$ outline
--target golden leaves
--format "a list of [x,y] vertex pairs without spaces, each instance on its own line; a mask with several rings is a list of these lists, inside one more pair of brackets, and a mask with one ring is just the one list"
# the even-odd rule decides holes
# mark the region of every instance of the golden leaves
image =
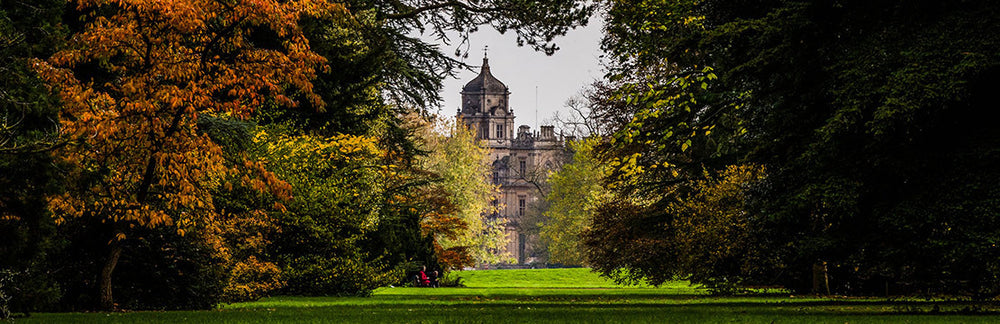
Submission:
[[[74,217],[96,217],[104,221],[146,227],[177,226],[179,235],[201,222],[210,222],[216,213],[210,189],[221,183],[221,179],[239,170],[226,165],[221,148],[198,131],[197,114],[217,111],[242,116],[271,100],[290,107],[296,104],[285,92],[298,90],[317,107],[323,106],[311,83],[324,59],[312,51],[297,22],[302,15],[322,16],[345,10],[341,5],[321,0],[282,1],[274,0],[235,1],[193,0],[76,0],[77,7],[86,14],[84,28],[70,39],[66,48],[44,61],[32,61],[36,73],[56,90],[64,103],[59,115],[63,135],[77,142],[52,153],[63,163],[75,166],[70,172],[68,192],[47,198],[58,223]],[[258,162],[247,165],[251,177],[243,177],[252,189],[290,198],[291,188]],[[263,26],[278,35],[279,48],[259,48],[247,39],[251,29]],[[93,75],[73,75],[81,64],[97,65],[102,73]],[[359,142],[348,146],[353,153],[370,150],[366,143]]]

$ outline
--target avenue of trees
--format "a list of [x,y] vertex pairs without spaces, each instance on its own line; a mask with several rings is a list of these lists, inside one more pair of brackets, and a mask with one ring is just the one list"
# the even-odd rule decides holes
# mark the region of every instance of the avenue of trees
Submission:
[[[620,282],[657,284],[680,278],[726,293],[752,286],[782,286],[797,292],[858,295],[945,294],[989,299],[1000,295],[1000,128],[993,126],[994,91],[1000,72],[1000,4],[990,1],[871,0],[813,1],[777,0],[530,1],[128,0],[0,0],[0,299],[0,318],[12,311],[211,308],[220,303],[254,299],[269,295],[366,295],[378,287],[406,282],[406,273],[421,266],[444,270],[505,261],[503,223],[486,220],[498,189],[490,183],[488,154],[460,122],[433,116],[443,79],[466,67],[459,59],[469,34],[486,27],[517,34],[517,42],[547,54],[557,50],[555,38],[586,22],[599,6],[605,20],[603,45],[608,73],[573,103],[584,135],[567,145],[575,156],[538,186],[547,194],[543,218],[516,226],[533,229],[547,245],[550,262],[587,266]],[[422,32],[459,48],[454,56],[414,36]]]

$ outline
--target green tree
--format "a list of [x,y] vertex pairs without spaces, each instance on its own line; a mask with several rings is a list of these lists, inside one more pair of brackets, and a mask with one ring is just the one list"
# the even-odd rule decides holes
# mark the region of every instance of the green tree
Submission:
[[61,191],[59,169],[48,152],[65,143],[58,138],[57,113],[60,106],[57,99],[31,69],[30,58],[46,56],[61,48],[67,31],[60,23],[65,5],[64,1],[52,0],[48,1],[3,1],[0,5],[0,63],[0,118],[0,274],[4,279],[1,295],[0,308],[14,312],[29,312],[54,306],[62,295],[58,283],[50,273],[58,267],[59,251],[64,244],[46,206],[45,196]]
[[593,218],[593,226],[583,232],[588,258],[596,271],[625,283],[647,282],[653,284],[660,284],[668,280],[680,278],[704,285],[718,292],[733,292],[742,285],[754,283],[759,272],[768,270],[767,254],[760,251],[763,240],[753,227],[751,215],[748,211],[748,198],[753,188],[763,180],[765,175],[763,168],[755,166],[731,166],[722,171],[705,174],[703,179],[672,187],[671,192],[661,194],[674,199],[654,202],[632,199],[622,199],[599,207],[599,212]]
[[439,237],[438,240],[443,248],[463,247],[476,263],[499,263],[509,260],[509,256],[499,253],[507,243],[505,224],[502,219],[490,217],[497,207],[492,205],[498,196],[499,188],[489,181],[492,170],[489,159],[489,149],[478,145],[476,137],[460,120],[447,121],[436,130],[430,130],[427,134],[427,148],[430,152],[423,162],[427,170],[441,177],[438,183],[447,195],[455,208],[455,217],[465,224],[465,228],[460,231],[453,237]]
[[[769,178],[749,196],[750,226],[763,238],[770,269],[752,275],[756,280],[782,284],[799,291],[815,290],[816,277],[830,277],[830,291],[859,294],[940,291],[989,297],[1000,292],[1000,284],[992,274],[999,265],[992,243],[997,237],[996,171],[983,166],[996,162],[997,131],[988,125],[988,84],[995,84],[1000,38],[980,26],[998,26],[998,5],[987,1],[863,1],[829,2],[791,1],[658,1],[637,3],[625,1],[611,3],[605,47],[611,55],[614,92],[609,98],[609,116],[627,116],[606,151],[615,163],[618,195],[635,193],[654,202],[674,198],[666,188],[690,190],[692,181],[701,178],[699,169],[722,170],[728,165],[752,164],[766,166]],[[734,267],[732,276],[751,276]],[[654,211],[669,218],[662,206]],[[680,256],[664,256],[666,263]],[[663,269],[647,265],[651,273]]]
[[581,235],[590,225],[596,207],[610,199],[610,193],[603,186],[603,177],[606,171],[601,162],[594,154],[593,149],[601,140],[596,137],[590,137],[577,141],[570,142],[570,146],[573,153],[572,161],[550,176],[548,182],[552,189],[546,197],[550,205],[544,213],[545,218],[541,228],[541,236],[547,243],[550,262],[568,265],[586,265],[585,247]]
[[275,207],[273,214],[280,231],[265,250],[282,269],[282,277],[287,283],[285,293],[312,295],[365,295],[375,288],[389,283],[396,274],[360,248],[359,242],[380,223],[384,195],[387,185],[387,173],[396,171],[380,164],[383,152],[374,137],[343,135],[332,137],[287,134],[279,129],[259,129],[254,136],[251,156],[274,172],[275,178],[288,183],[292,199]]

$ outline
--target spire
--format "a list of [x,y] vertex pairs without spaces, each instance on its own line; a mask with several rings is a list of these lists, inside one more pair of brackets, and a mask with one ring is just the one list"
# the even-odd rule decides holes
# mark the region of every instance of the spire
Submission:
[[490,70],[488,62],[488,45],[484,45],[484,53],[483,64],[481,68],[481,73],[489,73]]

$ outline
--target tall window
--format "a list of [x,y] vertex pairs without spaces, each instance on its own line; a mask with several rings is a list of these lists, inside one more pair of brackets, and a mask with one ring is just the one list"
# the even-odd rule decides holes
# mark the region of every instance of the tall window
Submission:
[[500,124],[496,125],[496,138],[501,139],[505,138],[504,137],[504,125]]
[[525,196],[519,196],[518,203],[518,216],[524,216],[526,209],[526,201]]
[[479,137],[483,139],[488,139],[488,124],[486,123],[482,123],[481,125],[480,123]]
[[520,175],[523,176],[526,174],[526,161],[522,160],[520,162],[519,160],[519,165]]

